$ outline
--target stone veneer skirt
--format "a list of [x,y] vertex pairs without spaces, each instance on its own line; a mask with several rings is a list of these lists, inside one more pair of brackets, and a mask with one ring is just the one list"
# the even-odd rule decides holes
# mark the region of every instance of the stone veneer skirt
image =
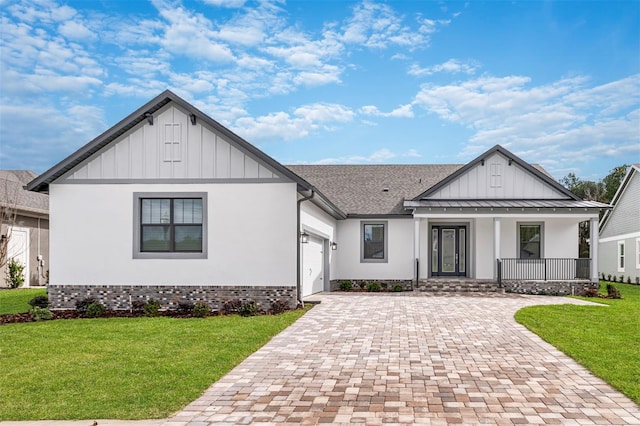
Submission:
[[108,309],[123,310],[130,310],[133,302],[154,299],[160,301],[162,309],[176,309],[179,303],[189,302],[194,304],[201,301],[207,302],[214,311],[222,309],[223,304],[227,301],[237,299],[245,302],[253,300],[264,310],[269,310],[272,303],[278,300],[287,301],[290,308],[296,308],[296,286],[208,286],[170,285],[50,285],[46,286],[51,309],[74,309],[78,300],[93,298],[105,305]]

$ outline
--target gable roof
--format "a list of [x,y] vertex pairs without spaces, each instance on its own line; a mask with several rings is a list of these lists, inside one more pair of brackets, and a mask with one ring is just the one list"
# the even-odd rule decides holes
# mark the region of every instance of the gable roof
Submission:
[[28,190],[38,192],[47,192],[49,184],[53,182],[88,159],[93,155],[108,145],[117,141],[120,137],[166,105],[172,102],[195,116],[196,120],[200,121],[221,134],[241,149],[263,162],[276,171],[282,176],[297,184],[298,192],[307,192],[314,191],[315,195],[313,201],[330,214],[337,218],[347,217],[332,202],[312,185],[248,142],[169,90],[166,90],[109,129],[30,182],[26,185]]
[[600,223],[599,232],[601,233],[603,232],[622,196],[633,178],[634,174],[640,176],[640,164],[632,164],[628,169],[615,194],[613,198],[610,203],[613,208],[606,211],[602,218]]
[[18,211],[40,215],[48,215],[49,207],[49,199],[47,195],[33,192],[25,190],[24,187],[37,176],[34,172],[26,170],[0,170],[0,206],[19,209]]
[[484,160],[496,153],[499,153],[509,159],[509,166],[513,162],[545,183],[564,195],[567,199],[571,200],[582,201],[579,197],[557,182],[552,178],[541,168],[537,168],[524,161],[500,145],[495,145],[494,147],[485,152],[427,190],[412,199],[416,201],[427,198],[458,178],[473,168],[480,163],[484,164]]

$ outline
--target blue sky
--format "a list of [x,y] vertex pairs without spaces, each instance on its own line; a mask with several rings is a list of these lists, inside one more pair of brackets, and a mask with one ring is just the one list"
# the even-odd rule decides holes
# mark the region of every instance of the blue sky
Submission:
[[584,179],[602,179],[614,166],[640,162],[640,1],[535,1],[513,2],[348,1],[138,0],[61,1],[57,0],[0,1],[0,168],[43,172],[168,88],[284,164],[464,163],[498,143],[530,162],[542,164],[557,180],[572,171]]

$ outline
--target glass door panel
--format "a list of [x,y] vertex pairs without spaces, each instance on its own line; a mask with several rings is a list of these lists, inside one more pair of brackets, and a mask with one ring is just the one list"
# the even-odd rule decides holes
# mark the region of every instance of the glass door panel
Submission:
[[463,276],[466,271],[466,233],[464,228],[460,228],[458,231],[459,235],[459,247],[458,245],[459,257],[458,263],[459,271]]
[[442,237],[442,272],[447,273],[452,273],[456,272],[456,229],[441,229]]

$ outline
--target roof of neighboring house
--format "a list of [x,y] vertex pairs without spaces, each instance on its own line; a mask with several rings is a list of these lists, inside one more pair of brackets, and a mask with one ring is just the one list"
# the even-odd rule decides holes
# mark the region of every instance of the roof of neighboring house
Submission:
[[29,191],[24,188],[27,184],[39,175],[27,170],[0,170],[0,205],[11,208],[15,207],[24,212],[30,212],[40,214],[48,214],[49,208],[49,199],[48,195]]
[[291,165],[287,167],[307,181],[311,183],[330,199],[343,211],[351,215],[388,215],[407,214],[403,206],[404,199],[411,199],[431,187],[462,167],[462,164],[442,165]]
[[622,181],[613,198],[610,203],[613,209],[607,210],[603,216],[599,228],[601,234],[606,226],[616,207],[626,188],[629,184],[634,174],[640,174],[640,164],[632,164],[628,169],[626,174]]

